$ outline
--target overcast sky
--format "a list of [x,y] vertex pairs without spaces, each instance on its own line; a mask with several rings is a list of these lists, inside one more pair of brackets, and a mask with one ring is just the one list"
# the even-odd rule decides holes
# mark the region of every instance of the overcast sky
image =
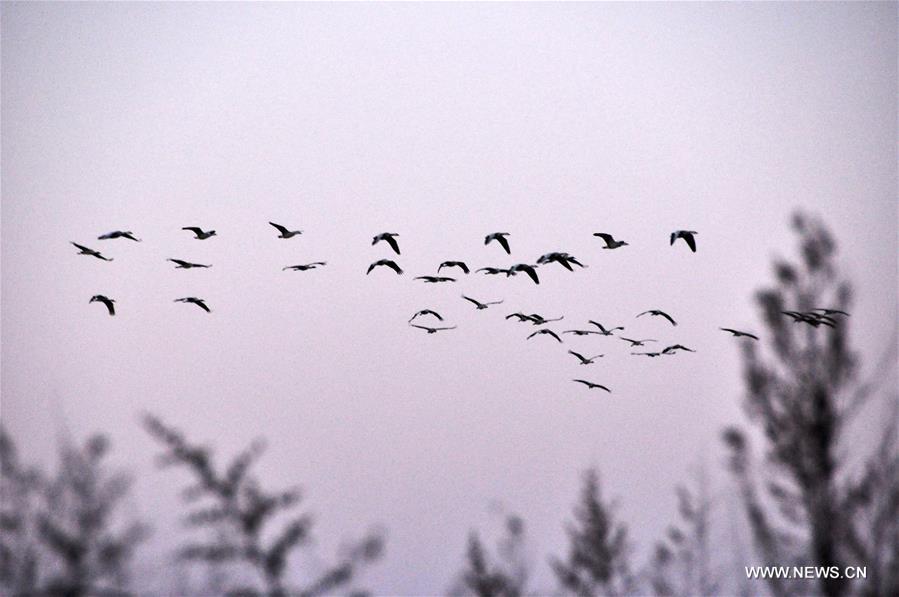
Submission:
[[[270,486],[301,484],[317,520],[318,554],[327,560],[339,544],[377,523],[389,529],[387,555],[363,579],[374,591],[404,594],[443,592],[462,559],[468,530],[497,526],[491,502],[525,516],[538,586],[553,587],[544,557],[565,550],[564,528],[585,467],[595,464],[643,550],[675,515],[673,488],[704,457],[722,488],[720,429],[742,420],[738,345],[719,326],[761,331],[751,294],[770,280],[771,258],[795,254],[788,216],[797,207],[822,216],[840,240],[840,262],[857,287],[851,330],[867,365],[883,353],[896,329],[896,5],[884,3],[630,4],[2,4],[2,419],[29,459],[50,464],[57,436],[109,432],[116,462],[137,472],[133,511],[152,520],[158,532],[141,553],[139,589],[165,589],[166,555],[181,537],[175,514],[182,475],[154,468],[155,446],[137,424],[146,409],[229,455],[259,435],[270,443],[259,472]],[[545,336],[524,341],[533,328],[502,319],[516,309],[566,318],[555,330],[583,327],[588,318],[627,327],[627,335],[682,343],[699,351],[663,359],[636,358],[617,338],[567,338],[564,348]],[[469,275],[456,284],[425,285],[411,277],[434,272],[441,260],[462,259],[474,267],[529,261],[550,250],[569,251],[590,267],[570,273],[555,265],[539,269],[541,282]],[[382,231],[400,232],[402,276],[365,267],[392,252],[370,238]],[[405,324],[415,309],[436,308],[456,330],[430,336]],[[696,229],[699,252],[668,246],[668,233],[679,228]],[[496,230],[511,232],[512,260],[482,237]],[[619,251],[603,251],[595,231],[607,231],[631,243]],[[565,348],[607,355],[592,367],[578,367]],[[218,230],[218,237],[200,243],[179,228],[193,224]],[[95,240],[112,229],[133,230],[144,242]],[[77,255],[69,240],[103,250],[112,263]],[[98,292],[118,300],[115,318],[87,300]],[[305,230],[292,240],[277,240],[268,220]],[[212,314],[171,301],[188,294],[208,299]],[[169,257],[214,264],[209,270],[174,270]],[[636,313],[661,308],[680,321],[676,328]],[[281,272],[284,265],[319,260],[329,265],[310,272]],[[611,396],[570,383],[578,375],[610,386]],[[459,294],[506,303],[477,312]]]

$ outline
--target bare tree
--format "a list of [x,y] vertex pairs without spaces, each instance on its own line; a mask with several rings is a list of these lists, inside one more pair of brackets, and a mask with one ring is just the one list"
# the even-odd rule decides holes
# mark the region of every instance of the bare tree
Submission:
[[497,557],[491,558],[485,549],[477,533],[473,531],[469,536],[465,567],[460,574],[456,586],[451,592],[456,595],[475,595],[479,597],[520,597],[525,594],[528,577],[528,566],[523,552],[525,536],[524,522],[518,515],[509,515],[505,521],[505,534],[497,549]]
[[[858,593],[877,595],[897,595],[897,565],[899,505],[899,453],[894,429],[888,428],[876,454],[865,456],[854,449],[847,430],[877,386],[876,379],[861,384],[857,378],[857,356],[849,345],[849,316],[833,312],[821,323],[783,315],[785,311],[806,313],[824,308],[847,312],[851,303],[851,287],[836,268],[836,241],[819,221],[797,213],[792,224],[800,239],[801,258],[798,263],[779,262],[775,264],[776,285],[757,294],[768,334],[767,351],[748,341],[743,344],[743,364],[747,395],[744,409],[764,439],[764,455],[760,464],[755,462],[748,435],[735,427],[726,430],[723,437],[730,450],[730,468],[737,478],[757,549],[765,564],[837,567],[841,574],[827,574],[814,581],[768,579],[770,589],[779,596],[814,591],[830,596]],[[868,566],[869,579],[853,583],[841,573],[846,565]],[[851,464],[863,460],[861,476],[852,472]]]
[[128,584],[130,563],[136,547],[147,535],[147,527],[139,522],[119,523],[118,508],[130,489],[130,477],[119,471],[108,471],[103,460],[110,446],[104,436],[95,435],[79,447],[66,442],[61,445],[59,470],[50,478],[36,470],[20,465],[13,442],[5,432],[0,431],[0,452],[3,469],[3,498],[0,582],[14,594],[34,594],[76,596],[125,592]]
[[719,585],[711,563],[711,522],[712,500],[709,494],[708,483],[704,467],[697,475],[694,489],[680,484],[676,489],[680,522],[669,527],[666,538],[656,543],[648,574],[650,586],[654,594],[662,596],[685,595],[716,595],[719,591]]
[[615,519],[613,504],[602,500],[598,474],[594,468],[585,472],[581,499],[574,512],[575,522],[568,527],[570,546],[567,560],[551,559],[550,563],[563,590],[582,597],[593,597],[601,595],[623,595],[633,589],[635,583],[629,564],[630,548],[626,527]]
[[[263,451],[262,442],[255,442],[221,470],[216,467],[209,449],[189,442],[181,432],[165,424],[157,417],[148,414],[143,421],[150,434],[164,444],[166,450],[161,459],[161,465],[179,465],[188,469],[196,482],[184,491],[184,500],[194,508],[184,519],[189,526],[209,529],[212,540],[187,543],[178,553],[179,559],[214,564],[247,563],[258,575],[264,588],[263,594],[273,597],[290,595],[313,596],[332,592],[350,583],[360,566],[378,559],[383,551],[383,538],[380,532],[371,532],[359,542],[344,549],[336,562],[321,574],[300,587],[290,587],[287,575],[289,559],[293,552],[309,543],[313,518],[307,514],[294,515],[269,537],[264,535],[264,530],[274,518],[289,511],[299,503],[300,495],[296,488],[273,492],[262,489],[250,470]],[[257,595],[261,592],[253,586],[237,586],[226,590],[228,594]],[[206,505],[193,506],[204,500]]]

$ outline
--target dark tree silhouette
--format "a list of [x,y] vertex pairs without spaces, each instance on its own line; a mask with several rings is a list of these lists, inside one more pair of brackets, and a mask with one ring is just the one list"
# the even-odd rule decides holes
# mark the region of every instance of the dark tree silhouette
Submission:
[[485,549],[477,533],[473,532],[469,535],[465,566],[460,575],[455,588],[450,592],[456,595],[475,595],[479,597],[520,597],[525,594],[528,577],[528,567],[523,552],[525,536],[524,521],[516,515],[509,515],[505,521],[505,535],[498,545],[496,558],[491,558]]
[[602,595],[624,595],[634,588],[635,580],[630,570],[630,547],[626,527],[615,519],[613,504],[602,500],[598,474],[594,468],[585,472],[581,499],[574,512],[575,522],[568,527],[570,545],[568,558],[564,561],[552,557],[550,563],[562,588],[565,592],[584,597],[592,597]]
[[147,535],[147,527],[137,522],[119,523],[118,508],[130,489],[130,478],[121,471],[108,471],[103,461],[110,446],[104,436],[94,435],[80,447],[64,442],[59,451],[59,470],[51,477],[20,463],[13,442],[5,431],[0,430],[0,462],[2,466],[2,539],[0,545],[0,583],[13,594],[34,594],[71,596],[126,593],[130,563],[136,547]]
[[[216,468],[210,449],[190,443],[181,432],[167,425],[155,416],[147,415],[144,419],[145,427],[152,436],[164,444],[166,451],[161,458],[161,466],[176,465],[188,468],[196,483],[185,490],[184,499],[193,508],[184,521],[190,526],[211,530],[211,539],[205,542],[192,542],[183,546],[178,553],[178,559],[212,564],[247,563],[257,572],[265,591],[249,586],[232,587],[225,592],[236,595],[267,595],[274,597],[293,595],[308,597],[334,592],[350,583],[360,566],[378,559],[383,552],[383,538],[381,532],[371,532],[359,542],[342,550],[336,563],[301,587],[290,587],[287,575],[289,560],[294,551],[308,544],[313,520],[309,514],[295,515],[272,534],[264,536],[264,530],[274,518],[298,505],[301,496],[296,488],[272,492],[263,489],[249,471],[264,450],[263,444],[257,441],[238,455],[223,469]],[[206,505],[194,505],[205,500]]]
[[[791,222],[800,239],[801,258],[798,263],[776,262],[775,267],[776,285],[757,294],[768,335],[767,350],[750,341],[743,343],[743,367],[747,393],[744,410],[763,438],[764,455],[760,466],[755,462],[748,435],[735,427],[725,430],[724,439],[730,450],[730,468],[737,478],[757,549],[765,564],[827,566],[868,566],[868,579],[854,583],[840,575],[825,575],[815,581],[769,579],[769,589],[777,595],[817,592],[833,597],[846,594],[899,595],[899,452],[893,427],[886,430],[878,451],[872,455],[859,454],[858,442],[853,442],[848,431],[885,372],[863,384],[857,380],[857,357],[848,342],[850,316],[834,314],[833,325],[813,325],[784,316],[783,311],[805,312],[826,307],[849,311],[852,289],[836,267],[836,242],[820,221],[797,213]],[[860,474],[852,471],[852,464],[862,462]]]
[[719,593],[719,585],[711,563],[711,520],[712,502],[704,469],[700,469],[693,489],[683,485],[676,487],[680,523],[670,526],[664,539],[657,542],[647,574],[650,586],[654,594],[662,596],[685,595],[715,595]]

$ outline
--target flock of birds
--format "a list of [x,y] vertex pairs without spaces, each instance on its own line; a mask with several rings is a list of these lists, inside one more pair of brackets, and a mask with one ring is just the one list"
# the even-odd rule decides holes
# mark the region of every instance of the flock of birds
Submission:
[[[652,338],[631,339],[615,332],[625,332],[624,325],[608,326],[594,320],[587,321],[588,329],[568,329],[558,333],[545,325],[549,323],[561,321],[564,317],[547,318],[537,313],[516,312],[506,315],[504,319],[530,323],[537,328],[526,339],[546,336],[563,345],[562,335],[615,337],[627,343],[629,348],[639,348],[659,341]],[[555,263],[570,271],[575,271],[572,266],[587,267],[568,252],[550,252],[539,257],[534,264],[518,263],[506,268],[496,267],[482,267],[473,271],[491,275],[510,277],[523,273],[535,284],[540,284],[537,269]],[[846,311],[829,308],[817,308],[806,312],[788,311],[781,312],[797,323],[803,323],[815,327],[836,327],[839,317],[850,316]],[[423,321],[444,321],[443,316],[432,308],[417,310],[408,321],[408,325],[431,334],[456,329],[455,325],[424,325]],[[468,276],[472,271],[464,261],[445,261],[439,264],[436,275],[423,275],[413,278],[427,283],[454,283],[458,278],[440,274],[444,270],[456,269]],[[658,357],[675,355],[679,352],[697,352],[681,344],[673,344],[656,351],[632,352],[634,356]],[[670,234],[670,246],[680,239],[694,254],[697,250],[696,231],[676,230]],[[394,259],[383,258],[372,262],[365,271],[367,276],[378,268],[386,268],[401,276],[405,272]],[[386,243],[397,256],[401,254],[397,232],[384,232],[373,237],[371,244]],[[495,232],[485,236],[484,245],[495,243],[511,256],[509,232]],[[610,233],[599,232],[592,234],[604,242],[603,250],[616,250],[628,245],[626,241],[615,239]],[[659,318],[672,326],[679,325],[672,316],[660,309],[650,309],[637,314],[636,318],[647,316]],[[98,240],[124,239],[141,242],[131,231],[117,230],[98,236]],[[195,240],[205,241],[217,235],[215,230],[204,230],[200,227],[190,226],[181,229],[193,233]],[[501,304],[504,300],[482,301],[462,294],[462,299],[469,302],[479,311]],[[110,316],[115,316],[115,300],[98,293],[90,298],[89,303],[99,302],[105,305]],[[302,230],[293,230],[273,222],[268,223],[277,230],[279,239],[289,239],[302,234]],[[201,264],[179,259],[167,258],[177,269],[210,268],[212,264]],[[212,312],[204,299],[191,296],[174,299],[174,302],[193,304],[207,312]],[[326,266],[324,260],[309,263],[285,266],[283,270],[306,271]],[[588,356],[569,349],[569,353],[583,366],[594,364],[603,354]],[[91,256],[104,261],[113,261],[96,250],[72,242],[81,255]],[[718,328],[734,337],[758,341],[758,335],[728,327]],[[607,386],[588,380],[578,378],[571,380],[590,389],[599,389],[611,393]]]

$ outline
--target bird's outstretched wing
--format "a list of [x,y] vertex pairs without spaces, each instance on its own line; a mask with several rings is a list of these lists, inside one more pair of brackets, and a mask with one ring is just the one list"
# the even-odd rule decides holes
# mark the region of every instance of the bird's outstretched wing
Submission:
[[81,251],[88,252],[94,252],[93,250],[72,241],[69,242],[72,244]]
[[675,320],[669,315],[666,313],[662,311],[656,311],[656,315],[663,317],[669,321],[672,325],[676,326],[677,324]]
[[282,235],[286,234],[290,231],[285,227],[281,225],[277,224],[273,222],[269,222],[269,224],[278,230]]
[[211,312],[211,310],[210,309],[202,299],[197,299],[199,300],[190,301],[200,307],[207,312]]
[[607,245],[613,243],[614,239],[612,235],[607,233],[593,233],[593,235],[602,239]]
[[681,236],[690,248],[692,252],[696,253],[696,244],[695,239],[692,233],[688,233]]
[[463,293],[462,298],[464,299],[479,307],[483,305],[483,304],[476,300],[466,296]]
[[508,241],[504,235],[500,235],[496,237],[497,242],[501,245],[507,254],[510,254],[510,246]]
[[568,353],[574,355],[577,359],[583,363],[586,363],[589,359],[586,358],[582,355],[572,350],[568,350]]
[[182,227],[182,230],[190,231],[195,233],[196,234],[201,234],[203,230],[199,227],[190,226],[188,227]]

